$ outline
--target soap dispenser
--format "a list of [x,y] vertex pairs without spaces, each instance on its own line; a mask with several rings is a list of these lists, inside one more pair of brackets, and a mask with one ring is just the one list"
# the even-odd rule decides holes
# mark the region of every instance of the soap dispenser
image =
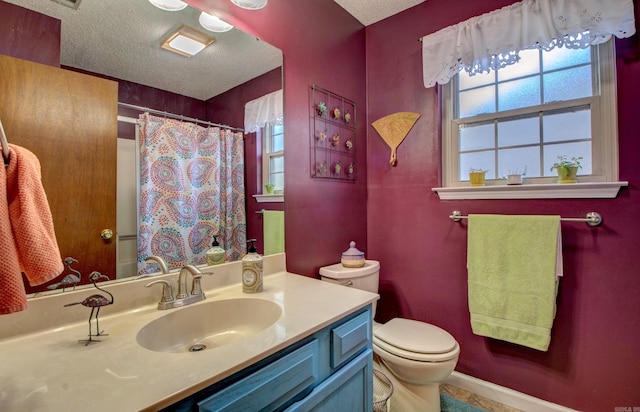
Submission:
[[217,240],[217,235],[213,235],[213,241],[212,246],[206,253],[206,257],[208,265],[215,265],[220,264],[225,262],[225,251],[219,244]]
[[242,271],[243,293],[258,293],[263,291],[263,258],[257,252],[255,246],[256,239],[250,239],[246,241],[251,244],[247,253],[242,260]]

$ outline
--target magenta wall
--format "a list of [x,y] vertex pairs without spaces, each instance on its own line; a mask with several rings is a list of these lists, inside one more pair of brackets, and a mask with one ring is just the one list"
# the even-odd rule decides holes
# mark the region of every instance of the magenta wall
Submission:
[[[189,97],[123,80],[117,79],[112,79],[118,81],[118,101],[124,103],[135,105],[204,120],[207,120],[206,113],[206,102],[201,100]],[[133,115],[127,108],[119,108],[119,114],[124,115]]]
[[0,54],[7,55],[48,65],[59,67],[60,63],[60,32],[61,24],[60,20],[8,3],[0,2]]
[[[363,26],[334,2],[325,0],[270,0],[266,8],[256,11],[242,10],[227,0],[186,0],[190,4],[216,13],[221,18],[281,49],[284,59],[285,151],[285,202],[287,270],[309,276],[317,276],[319,267],[339,261],[342,251],[346,250],[350,240],[354,240],[365,250],[367,225],[366,198],[366,135],[365,32]],[[358,179],[356,183],[349,183],[311,179],[310,172],[309,128],[310,124],[309,91],[313,83],[355,101],[357,105],[357,155]]]
[[[399,149],[397,168],[388,165],[389,150],[374,130],[368,127],[368,257],[380,260],[382,296],[378,312],[382,321],[397,315],[433,323],[449,331],[460,342],[461,350],[457,371],[550,401],[584,411],[613,411],[615,406],[640,406],[640,265],[637,260],[640,222],[636,217],[640,209],[638,182],[640,175],[640,135],[637,124],[640,99],[640,57],[637,34],[630,40],[616,42],[618,54],[618,93],[620,156],[620,180],[630,181],[615,200],[502,200],[440,201],[431,188],[440,185],[440,159],[438,89],[424,89],[421,72],[422,62],[420,37],[452,24],[512,3],[508,0],[460,1],[430,0],[401,14],[367,27],[367,99],[369,107],[367,123],[396,111],[413,111],[423,115]],[[594,229],[580,223],[562,223],[565,274],[560,287],[556,317],[549,352],[543,352],[473,335],[470,329],[467,296],[466,245],[467,226],[450,221],[448,216],[454,208],[466,213],[530,214],[558,214],[566,216],[583,216],[590,211],[599,211],[604,217],[603,226]]]

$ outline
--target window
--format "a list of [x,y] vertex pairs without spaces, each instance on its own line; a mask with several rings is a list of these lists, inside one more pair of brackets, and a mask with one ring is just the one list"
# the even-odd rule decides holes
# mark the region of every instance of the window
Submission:
[[263,130],[263,147],[262,167],[263,185],[270,184],[274,185],[274,190],[284,190],[284,125],[266,125]]
[[617,129],[613,40],[604,44],[584,49],[555,48],[549,52],[536,49],[520,51],[521,60],[517,63],[486,74],[471,76],[463,71],[456,75],[448,85],[443,86],[442,100],[443,106],[443,183],[445,187],[469,185],[468,171],[472,168],[487,170],[487,185],[505,185],[503,178],[512,172],[526,170],[527,183],[556,183],[555,172],[550,169],[559,156],[582,157],[579,182],[609,182],[617,180]]

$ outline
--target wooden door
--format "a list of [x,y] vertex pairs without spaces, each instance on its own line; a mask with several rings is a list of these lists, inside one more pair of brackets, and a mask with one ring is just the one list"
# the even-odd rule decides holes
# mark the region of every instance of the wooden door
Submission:
[[[116,203],[117,83],[83,74],[0,55],[0,116],[9,142],[27,148],[39,158],[42,169],[42,180],[49,202],[62,258],[70,255],[80,262],[74,266],[82,273],[82,283],[88,283],[88,274],[95,269],[115,280],[116,244]],[[102,229],[111,229],[114,237],[105,241],[101,236]],[[46,290],[46,287],[31,288],[26,284],[28,293],[38,290]]]

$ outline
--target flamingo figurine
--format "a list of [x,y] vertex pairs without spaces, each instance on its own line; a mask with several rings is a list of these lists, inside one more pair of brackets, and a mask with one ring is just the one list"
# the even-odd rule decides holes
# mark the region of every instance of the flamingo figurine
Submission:
[[91,307],[91,313],[89,319],[89,339],[81,340],[79,342],[86,342],[85,345],[86,346],[93,342],[98,342],[101,340],[93,339],[91,328],[91,322],[95,311],[96,327],[96,332],[95,336],[108,336],[108,334],[103,334],[104,331],[100,331],[99,324],[99,318],[98,318],[101,307],[113,304],[115,299],[111,293],[97,286],[96,282],[101,278],[109,279],[107,276],[103,275],[100,272],[94,271],[89,276],[89,280],[93,283],[94,287],[110,296],[110,300],[100,294],[94,294],[79,302],[76,302],[64,305],[66,307],[80,304],[86,307]]
[[73,269],[70,265],[73,263],[78,263],[78,261],[72,257],[67,257],[64,259],[64,263],[67,267],[67,269],[76,274],[68,274],[59,282],[47,286],[47,289],[53,290],[59,288],[61,285],[64,293],[66,287],[73,286],[73,290],[75,290],[76,285],[80,282],[81,278],[81,273],[77,270]]

